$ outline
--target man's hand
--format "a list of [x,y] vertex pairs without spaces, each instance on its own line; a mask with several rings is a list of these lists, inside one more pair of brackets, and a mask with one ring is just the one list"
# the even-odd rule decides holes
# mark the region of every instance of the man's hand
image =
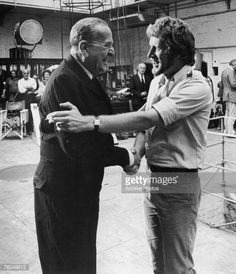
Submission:
[[147,91],[144,91],[140,93],[141,98],[142,97],[146,97],[147,95]]
[[138,155],[134,149],[131,149],[132,154],[133,152],[134,160],[134,164],[130,166],[127,166],[123,168],[124,172],[128,175],[133,175],[137,173],[139,169],[141,160],[140,156]]
[[77,133],[85,131],[93,130],[94,126],[94,117],[92,116],[83,116],[79,111],[76,106],[75,106],[69,102],[65,102],[67,103],[61,103],[60,106],[63,109],[67,109],[65,110],[53,112],[47,115],[46,120],[50,123],[56,123],[57,130],[62,131],[74,133]]

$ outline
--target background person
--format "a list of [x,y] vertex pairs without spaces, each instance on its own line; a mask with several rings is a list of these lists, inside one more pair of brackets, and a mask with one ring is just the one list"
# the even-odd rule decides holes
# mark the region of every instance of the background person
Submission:
[[39,82],[39,87],[37,91],[36,98],[36,102],[39,104],[40,101],[45,89],[47,83],[51,74],[51,71],[49,70],[45,70],[44,72],[43,70],[42,77],[42,81]]
[[18,93],[18,84],[19,78],[18,80],[16,72],[17,71],[13,70],[10,72],[10,76],[11,77],[7,78],[4,89],[5,91],[5,95],[6,101],[13,102],[19,100]]
[[29,116],[29,120],[27,124],[26,125],[26,130],[28,135],[31,135],[33,131],[33,119],[30,107],[30,104],[35,102],[35,91],[37,87],[37,83],[36,83],[35,79],[29,77],[30,72],[26,69],[25,68],[22,72],[23,76],[18,82],[18,88],[19,92],[21,95],[21,99],[25,101],[25,105],[26,109],[28,109]]
[[147,66],[143,63],[140,63],[137,69],[138,73],[134,75],[130,78],[130,84],[129,86],[130,90],[133,95],[132,101],[134,110],[138,110],[146,101],[149,88],[151,80],[148,76],[145,75],[146,67]]
[[[222,84],[223,88],[223,101],[226,102],[225,116],[230,117],[235,117],[236,119],[236,59],[232,59],[234,60],[231,60],[228,67],[222,72],[221,79]],[[235,134],[234,125],[235,119],[231,119],[227,118],[225,120],[225,128],[226,134],[236,135]]]
[[42,76],[42,81],[44,85],[45,87],[46,85],[46,84],[48,81],[51,74],[51,71],[46,69],[47,70],[43,71]]
[[[151,177],[168,176],[172,178],[179,175],[178,184],[169,185],[168,191],[152,192],[147,193],[144,201],[147,226],[147,235],[152,254],[154,274],[182,273],[189,274],[195,273],[192,254],[195,241],[197,216],[201,193],[198,171],[203,161],[203,153],[206,147],[206,136],[212,101],[211,89],[200,71],[193,70],[192,65],[194,64],[195,46],[194,36],[186,23],[179,19],[164,16],[148,27],[147,33],[151,50],[148,55],[158,60],[158,74],[151,83],[146,106],[141,111],[115,115],[99,115],[100,123],[98,132],[113,132],[137,130],[146,130],[145,134],[141,131],[135,141],[134,148],[141,157],[145,154],[149,166],[151,170]],[[93,130],[94,116],[82,116],[76,107],[67,101],[60,105],[68,110],[54,112],[49,115],[54,117],[52,122],[56,124],[60,132],[80,132]]]
[[3,108],[5,108],[5,100],[3,92],[6,79],[7,79],[7,75],[5,70],[3,69],[1,65],[0,66],[0,109]]
[[43,273],[96,274],[96,237],[99,208],[99,195],[104,174],[104,166],[119,165],[125,167],[140,161],[140,157],[135,153],[135,157],[126,149],[114,146],[111,134],[101,133],[97,130],[99,126],[95,121],[91,132],[79,134],[58,132],[53,125],[49,125],[46,116],[53,111],[60,110],[60,103],[70,101],[84,113],[97,116],[103,114],[112,114],[111,104],[107,95],[95,77],[106,71],[108,62],[114,55],[112,33],[106,22],[97,18],[90,17],[79,21],[71,28],[70,39],[71,48],[69,57],[63,61],[50,77],[39,106],[41,118],[41,158],[34,177],[35,195],[35,214],[39,251],[39,255]]

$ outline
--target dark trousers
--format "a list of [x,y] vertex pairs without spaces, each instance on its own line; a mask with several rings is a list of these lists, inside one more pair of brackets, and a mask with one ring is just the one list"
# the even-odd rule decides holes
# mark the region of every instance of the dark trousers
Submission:
[[[100,183],[103,177],[103,170],[98,173],[83,173],[78,181],[79,188],[75,187],[56,188],[49,191],[44,186],[40,189],[35,188],[35,218],[40,260],[43,274],[96,274],[96,236],[98,219],[99,205],[99,188],[93,187],[95,179]],[[79,190],[84,188],[84,190]]]
[[[147,227],[147,238],[151,249],[154,274],[191,274],[196,272],[193,268],[194,265],[192,255],[196,231],[196,223],[201,194],[200,185],[200,181],[197,172],[195,172],[190,176],[185,175],[180,178],[185,178],[187,183],[193,185],[184,193],[176,193],[169,190],[165,193],[148,193],[145,198],[144,205]],[[152,173],[152,177],[157,175]]]

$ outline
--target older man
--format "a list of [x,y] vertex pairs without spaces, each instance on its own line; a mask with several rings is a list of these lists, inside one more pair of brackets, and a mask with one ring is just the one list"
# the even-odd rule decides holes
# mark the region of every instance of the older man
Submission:
[[[145,200],[145,210],[147,222],[147,234],[152,254],[154,274],[175,274],[179,273],[190,274],[195,273],[192,255],[196,230],[196,221],[200,200],[200,182],[198,174],[198,169],[201,165],[203,158],[203,152],[206,146],[206,135],[212,99],[211,91],[201,72],[192,70],[195,50],[194,36],[185,22],[179,19],[169,17],[165,17],[156,20],[155,24],[148,27],[147,32],[151,49],[148,55],[158,63],[158,76],[152,81],[146,105],[142,111],[111,116],[99,115],[100,124],[98,132],[112,132],[147,129],[145,137],[143,132],[138,135],[134,146],[140,156],[146,154],[147,161],[151,171],[152,183],[168,176],[168,182],[175,181],[175,183],[166,185],[156,191],[147,193]],[[93,130],[94,117],[81,115],[76,107],[69,103],[64,103],[63,107],[70,107],[70,110],[51,113],[55,122],[62,132],[80,132]]]
[[148,76],[145,75],[146,67],[147,66],[143,63],[140,63],[138,66],[137,70],[137,74],[133,75],[130,79],[130,91],[132,92],[133,96],[132,102],[133,104],[134,110],[138,110],[146,101],[149,88],[151,80]]
[[68,274],[76,273],[83,274],[96,274],[96,236],[99,206],[99,195],[105,166],[118,165],[125,167],[140,160],[139,156],[135,156],[125,148],[114,147],[111,135],[98,132],[99,125],[98,120],[94,121],[92,132],[80,133],[65,133],[59,132],[45,120],[47,114],[53,111],[60,110],[60,102],[71,101],[85,115],[91,115],[98,116],[104,114],[112,114],[112,109],[108,96],[97,81],[96,76],[106,71],[107,63],[114,54],[112,35],[111,31],[106,22],[100,19],[90,17],[79,21],[72,27],[70,35],[71,48],[69,57],[65,59],[51,76],[47,84],[39,106],[41,118],[41,158],[34,177],[35,193],[35,215],[40,259],[43,273],[57,274],[61,273]]
[[[226,133],[231,135],[235,135],[234,123],[236,118],[236,59],[232,59],[234,60],[231,60],[228,67],[223,71],[221,76],[221,80],[223,91],[223,102],[226,102],[226,106],[225,117],[226,115],[225,123],[225,127]],[[227,117],[231,117],[232,118],[227,118]]]

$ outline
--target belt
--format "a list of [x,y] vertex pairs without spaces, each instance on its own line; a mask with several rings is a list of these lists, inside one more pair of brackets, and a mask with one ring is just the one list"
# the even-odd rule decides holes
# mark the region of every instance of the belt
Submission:
[[198,172],[198,169],[193,169],[181,168],[177,168],[163,167],[150,165],[150,170],[153,172]]

